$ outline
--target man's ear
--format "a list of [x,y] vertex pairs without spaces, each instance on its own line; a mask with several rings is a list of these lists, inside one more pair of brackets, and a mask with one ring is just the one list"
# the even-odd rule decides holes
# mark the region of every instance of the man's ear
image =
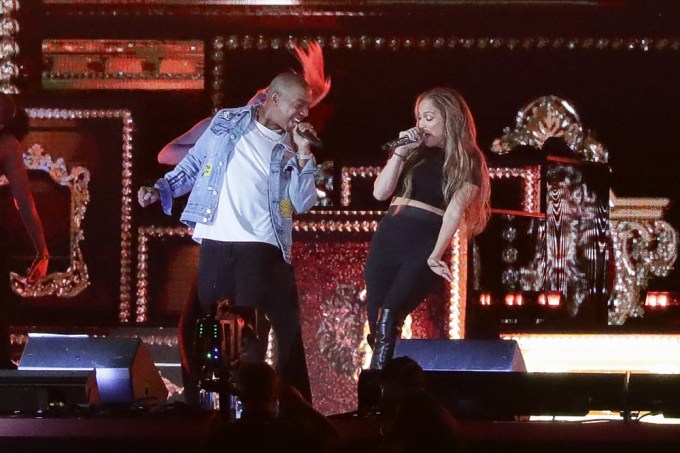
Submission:
[[271,93],[271,100],[274,105],[278,105],[280,98],[280,93],[276,91],[275,91]]

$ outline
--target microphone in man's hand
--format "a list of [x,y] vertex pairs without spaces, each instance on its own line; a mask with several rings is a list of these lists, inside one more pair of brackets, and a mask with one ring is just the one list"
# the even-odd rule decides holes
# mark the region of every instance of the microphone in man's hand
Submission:
[[386,151],[408,144],[417,142],[419,138],[412,138],[406,135],[390,141],[386,143],[382,146],[382,151]]
[[311,146],[318,148],[322,148],[322,142],[311,130],[307,130],[303,131],[298,130],[298,134],[310,142]]

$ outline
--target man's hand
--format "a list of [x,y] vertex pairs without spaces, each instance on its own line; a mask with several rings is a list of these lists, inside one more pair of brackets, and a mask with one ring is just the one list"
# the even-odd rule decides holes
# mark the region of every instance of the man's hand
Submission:
[[308,138],[300,134],[305,133],[310,134],[316,136],[313,126],[309,123],[305,122],[297,123],[293,131],[293,140],[297,148],[299,153],[303,155],[311,155],[311,147],[313,144]]
[[159,190],[154,187],[142,186],[138,192],[138,202],[142,207],[146,207],[152,204],[160,199],[160,194]]

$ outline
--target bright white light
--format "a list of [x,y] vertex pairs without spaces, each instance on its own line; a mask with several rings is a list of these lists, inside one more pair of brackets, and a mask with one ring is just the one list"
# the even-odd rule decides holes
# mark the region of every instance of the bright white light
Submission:
[[518,341],[528,372],[634,372],[666,374],[680,374],[680,335],[575,335],[518,334],[514,335],[501,335],[505,339],[512,339]]

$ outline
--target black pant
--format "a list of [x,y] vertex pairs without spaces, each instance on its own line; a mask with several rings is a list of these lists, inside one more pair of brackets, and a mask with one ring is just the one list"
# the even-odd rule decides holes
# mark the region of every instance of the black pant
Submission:
[[427,259],[433,251],[442,222],[442,217],[422,209],[406,206],[398,211],[392,206],[381,222],[372,240],[365,268],[365,277],[367,293],[367,313],[370,326],[375,326],[380,308],[389,309],[403,317],[413,311],[424,299],[433,288],[439,278],[427,265]]
[[[282,383],[293,385],[311,402],[311,393],[301,332],[299,303],[295,278],[292,266],[284,261],[280,249],[270,244],[251,242],[222,242],[203,239],[201,246],[198,275],[198,296],[204,316],[213,313],[217,301],[229,298],[234,305],[254,308],[263,311],[272,326],[276,339],[276,365]],[[268,325],[259,334],[263,339],[257,360],[265,360]]]

